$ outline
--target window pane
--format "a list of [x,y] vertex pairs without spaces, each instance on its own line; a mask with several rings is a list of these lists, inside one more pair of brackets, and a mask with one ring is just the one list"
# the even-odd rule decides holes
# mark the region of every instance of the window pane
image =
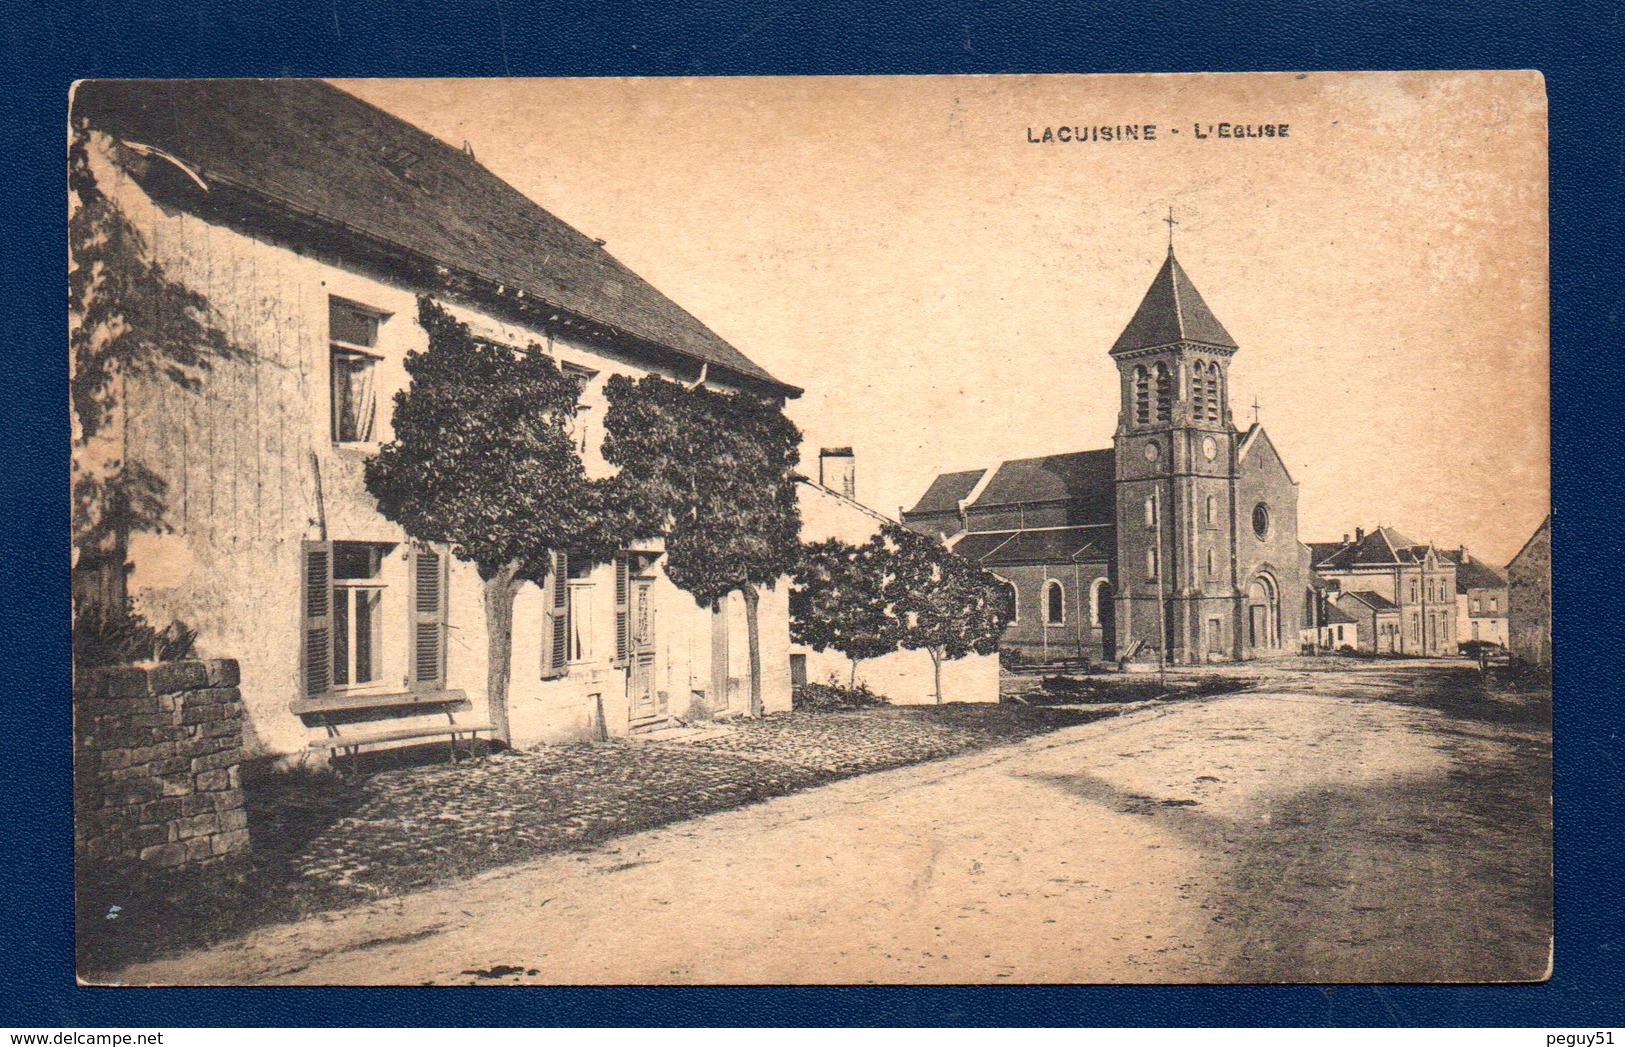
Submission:
[[379,316],[330,298],[330,339],[368,348],[376,346],[379,321]]
[[348,542],[335,542],[333,552],[333,578],[338,579],[367,579],[376,577],[378,561],[376,547],[368,543]]
[[360,683],[375,681],[378,677],[378,639],[377,632],[379,616],[377,612],[381,592],[375,589],[355,591],[355,682]]
[[350,664],[351,590],[339,589],[334,592],[334,610],[335,620],[333,681],[337,685],[345,685],[350,683]]
[[374,411],[373,377],[375,361],[369,357],[336,349],[332,353],[332,389],[333,439],[337,442],[366,442],[372,438]]

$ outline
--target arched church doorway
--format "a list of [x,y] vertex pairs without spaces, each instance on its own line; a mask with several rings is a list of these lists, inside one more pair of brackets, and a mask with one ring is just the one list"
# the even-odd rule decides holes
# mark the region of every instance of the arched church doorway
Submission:
[[1116,661],[1115,628],[1115,603],[1113,590],[1109,581],[1105,579],[1096,579],[1091,588],[1091,624],[1100,629],[1102,661]]
[[1278,589],[1272,577],[1261,573],[1253,579],[1249,587],[1247,602],[1247,624],[1249,646],[1254,652],[1280,647],[1279,629],[1280,614]]

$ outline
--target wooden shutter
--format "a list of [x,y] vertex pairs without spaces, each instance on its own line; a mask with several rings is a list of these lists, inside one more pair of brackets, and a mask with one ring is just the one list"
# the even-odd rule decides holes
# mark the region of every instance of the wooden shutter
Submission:
[[547,615],[548,629],[544,650],[543,678],[555,678],[565,675],[568,665],[570,624],[569,619],[568,566],[568,553],[563,550],[552,553],[552,563],[548,583],[552,588],[546,591],[549,606]]
[[409,640],[410,689],[414,691],[442,690],[446,685],[447,593],[449,567],[446,556],[439,550],[413,546],[410,552],[412,585],[409,600],[411,610]]
[[332,546],[326,542],[304,542],[302,557],[302,596],[301,677],[304,696],[309,697],[321,696],[330,691],[332,686],[333,637]]
[[623,664],[628,660],[630,652],[630,566],[628,553],[617,554],[614,560],[615,585],[616,659],[617,664]]

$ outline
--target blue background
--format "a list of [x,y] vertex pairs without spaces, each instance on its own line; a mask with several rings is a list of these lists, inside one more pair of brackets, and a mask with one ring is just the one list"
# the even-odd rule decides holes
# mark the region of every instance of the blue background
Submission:
[[[0,1026],[29,1026],[835,1024],[1062,1025],[1448,1025],[1606,1027],[1621,1020],[1620,721],[1620,370],[1623,4],[1572,0],[1520,7],[1488,1],[1373,3],[1158,0],[1126,9],[1103,3],[793,3],[522,3],[517,0],[156,0],[146,3],[5,4],[4,173],[11,232],[0,269],[8,310],[0,404],[5,439],[0,542],[0,658],[9,686],[0,709],[0,809],[6,826],[0,976]],[[310,989],[107,990],[73,984],[67,555],[67,439],[63,296],[65,106],[69,82],[80,77],[948,73],[1386,69],[1540,68],[1550,93],[1557,657],[1557,957],[1554,978],[1543,986],[1423,987],[776,989]]]

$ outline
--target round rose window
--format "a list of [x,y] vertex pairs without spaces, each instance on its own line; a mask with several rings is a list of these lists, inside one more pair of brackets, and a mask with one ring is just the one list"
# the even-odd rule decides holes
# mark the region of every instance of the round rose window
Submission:
[[1260,541],[1268,536],[1270,528],[1270,515],[1268,507],[1264,503],[1260,503],[1255,506],[1252,515],[1252,527]]

